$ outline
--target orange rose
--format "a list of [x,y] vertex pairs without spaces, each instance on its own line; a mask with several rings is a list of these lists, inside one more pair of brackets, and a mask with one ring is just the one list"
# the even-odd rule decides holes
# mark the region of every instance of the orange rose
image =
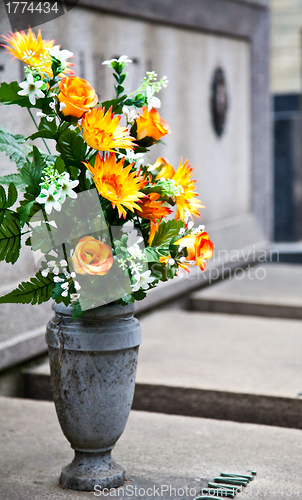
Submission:
[[66,116],[73,116],[79,118],[86,112],[97,104],[98,98],[93,88],[86,80],[73,76],[69,77],[66,77],[61,80],[59,84],[60,93],[58,97],[59,101],[65,104],[67,106],[61,112]]
[[209,259],[213,256],[214,246],[212,242],[209,238],[209,236],[206,232],[202,232],[198,233],[195,232],[180,239],[173,244],[185,246],[189,255],[185,258],[189,261],[193,261],[194,265],[198,265],[203,272],[206,268],[206,264],[205,259]]
[[100,275],[104,275],[111,269],[113,262],[113,258],[111,250],[109,246],[91,236],[82,237],[76,246],[74,254],[72,258],[72,264],[75,272],[79,274]]
[[157,110],[154,108],[152,108],[149,113],[147,106],[143,106],[143,114],[136,120],[137,130],[137,139],[140,140],[146,137],[150,137],[154,139],[154,140],[158,140],[165,135],[172,132],[171,131],[166,121],[161,118]]

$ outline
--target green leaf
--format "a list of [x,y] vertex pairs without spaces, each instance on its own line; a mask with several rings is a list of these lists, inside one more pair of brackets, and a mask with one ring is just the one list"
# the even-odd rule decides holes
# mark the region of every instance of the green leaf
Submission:
[[0,184],[0,223],[1,225],[6,214],[8,209],[15,203],[18,197],[18,193],[14,184],[10,183],[9,185],[7,197],[6,194],[5,189]]
[[81,162],[84,160],[86,153],[87,149],[87,145],[84,140],[79,134],[79,131],[74,131],[67,129],[59,136],[56,147],[58,152],[61,154],[62,158],[66,165],[72,165],[80,168],[83,166]]
[[52,292],[54,284],[52,278],[48,276],[44,278],[39,271],[30,281],[26,282],[22,282],[16,289],[9,293],[4,296],[0,297],[0,303],[16,303],[31,304],[33,305],[48,301],[52,296]]
[[40,122],[38,131],[28,137],[29,139],[33,140],[37,138],[42,138],[55,139],[57,138],[59,133],[55,118],[53,121],[49,122],[43,117]]
[[14,183],[15,187],[19,189],[21,189],[25,187],[25,184],[23,180],[22,179],[21,174],[10,174],[0,177],[0,184],[9,185],[11,182]]
[[23,182],[27,185],[26,192],[32,195],[35,199],[40,193],[41,188],[40,185],[42,173],[47,164],[45,160],[45,155],[43,155],[36,146],[33,146],[32,156],[33,160],[32,163],[28,161],[20,171]]
[[183,222],[179,220],[177,221],[173,220],[163,221],[159,224],[158,230],[155,235],[151,244],[152,247],[160,247],[165,245],[169,245],[172,238],[179,234],[180,227],[183,227]]
[[158,251],[157,249],[150,247],[146,247],[144,250],[145,255],[148,263],[151,262],[158,262],[161,255]]
[[[41,208],[39,204],[34,200],[36,199],[31,199],[33,195],[28,195],[26,192],[26,198],[20,202],[20,206],[17,208],[17,212],[22,226],[23,227],[25,223],[29,222],[36,212],[37,212],[42,209]],[[29,197],[29,202],[28,200]]]
[[27,161],[27,154],[29,150],[28,146],[23,144],[25,140],[24,136],[20,135],[15,135],[11,133],[7,130],[1,127],[0,128],[0,151],[4,151],[6,155],[10,157],[11,161],[15,162],[19,170]]
[[116,99],[106,101],[102,103],[102,107],[105,108],[105,112],[107,112],[112,105],[112,112],[119,114],[122,113],[122,110],[124,102],[123,101],[128,97],[124,94]]
[[5,217],[0,227],[0,260],[4,260],[8,263],[14,264],[17,260],[19,256],[20,252],[21,244],[21,233],[20,222],[17,214],[12,212],[6,212]]

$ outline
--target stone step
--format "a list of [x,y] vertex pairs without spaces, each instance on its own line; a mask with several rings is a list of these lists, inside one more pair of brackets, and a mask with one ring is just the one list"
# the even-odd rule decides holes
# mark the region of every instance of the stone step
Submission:
[[[302,340],[302,322],[297,320],[259,318],[183,311],[170,309],[152,313],[142,318],[143,342],[140,348],[136,390],[133,409],[185,415],[298,428],[302,428],[302,400],[298,395],[302,388],[302,371],[301,362]],[[25,374],[26,397],[44,399],[51,399],[49,367],[44,365],[29,371]]]
[[[287,498],[297,500],[301,498],[302,473],[300,463],[302,447],[302,433],[298,430],[195,418],[132,411],[124,432],[113,451],[113,459],[125,468],[127,483],[116,491],[106,492],[106,498],[131,498],[135,500],[165,499],[192,500],[199,495],[199,491],[223,471],[244,473],[248,470],[257,470],[257,477],[235,498],[273,500]],[[64,489],[57,485],[61,469],[73,459],[73,453],[59,426],[53,403],[0,397],[0,449],[6,451],[0,455],[1,500],[39,500],[43,499],[64,500],[94,498],[101,495],[98,491],[87,493]]]
[[272,263],[266,263],[244,269],[238,269],[232,277],[226,276],[225,279],[208,287],[191,294],[188,300],[188,309],[198,311],[202,311],[235,314],[252,315],[295,319],[302,319],[302,265],[296,264]]

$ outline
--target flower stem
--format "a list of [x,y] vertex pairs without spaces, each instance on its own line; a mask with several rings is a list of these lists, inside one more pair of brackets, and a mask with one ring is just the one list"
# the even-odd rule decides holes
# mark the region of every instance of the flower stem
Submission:
[[[39,129],[37,123],[30,109],[28,108],[27,108],[32,119],[37,129],[38,131]],[[51,155],[50,149],[49,148],[44,138],[42,138],[42,139],[47,150],[50,155]]]

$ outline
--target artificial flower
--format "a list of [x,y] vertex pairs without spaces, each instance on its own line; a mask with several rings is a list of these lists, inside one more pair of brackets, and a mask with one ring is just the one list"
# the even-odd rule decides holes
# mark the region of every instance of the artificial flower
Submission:
[[92,86],[85,80],[74,76],[70,76],[62,79],[59,83],[60,94],[58,96],[59,102],[65,104],[65,107],[60,108],[64,116],[73,116],[79,118],[97,104],[98,98]]
[[18,91],[18,94],[22,96],[28,96],[29,98],[30,103],[34,106],[36,103],[36,98],[40,98],[44,97],[44,94],[40,88],[44,86],[44,82],[42,80],[34,81],[33,74],[29,73],[26,80],[25,81],[20,83],[19,86],[23,89],[20,91]]
[[5,40],[9,45],[4,45],[13,56],[21,60],[26,64],[35,68],[40,72],[45,72],[48,76],[52,77],[51,62],[52,64],[51,58],[48,52],[48,49],[52,49],[54,44],[54,40],[43,40],[41,36],[41,30],[38,31],[38,35],[37,37],[30,27],[27,34],[24,31],[13,33],[12,32],[7,36],[2,35]]
[[179,245],[183,248],[186,247],[188,254],[186,258],[189,264],[191,261],[194,265],[198,265],[203,272],[206,268],[206,259],[212,258],[214,250],[214,246],[207,232],[200,231],[200,233],[197,231],[183,237],[175,242],[175,245]]
[[148,111],[151,112],[149,111],[153,108],[159,108],[161,107],[161,103],[160,99],[155,96],[154,95],[155,90],[154,89],[151,85],[148,85],[146,91],[146,98],[148,105]]
[[60,61],[62,67],[65,68],[67,64],[67,59],[73,56],[73,53],[65,49],[61,50],[60,49],[60,45],[56,45],[50,49],[47,49],[49,54],[53,57]]
[[119,213],[119,217],[123,216],[125,219],[127,214],[125,208],[133,212],[135,209],[140,211],[140,206],[136,203],[145,196],[140,190],[144,187],[145,182],[141,177],[136,175],[136,172],[131,172],[133,163],[124,168],[124,160],[123,158],[116,164],[116,157],[114,153],[111,153],[104,158],[97,153],[94,166],[90,165],[89,162],[83,162],[91,173],[98,192],[101,195],[112,203],[113,208],[117,207]]
[[45,204],[45,210],[48,215],[51,213],[53,208],[57,211],[61,211],[60,195],[56,190],[56,185],[52,185],[47,188],[42,188],[41,191],[40,195],[36,198],[36,201],[40,204]]
[[133,150],[134,148],[133,144],[134,138],[130,136],[127,128],[120,127],[119,124],[121,116],[114,116],[111,106],[105,114],[105,108],[94,108],[88,113],[85,114],[79,126],[82,132],[84,139],[89,146],[98,151],[104,151],[115,152],[114,148],[120,148]]
[[160,221],[165,217],[169,215],[172,211],[169,207],[165,206],[164,201],[160,199],[160,194],[156,193],[150,193],[147,198],[144,198],[140,203],[140,211],[138,215],[142,218],[152,220]]
[[77,274],[101,275],[100,276],[107,274],[113,264],[113,258],[111,248],[102,242],[91,236],[86,236],[81,238],[76,246],[72,259],[72,265]]
[[77,193],[73,191],[73,187],[74,188],[79,184],[79,180],[70,180],[70,174],[66,172],[63,176],[61,176],[59,180],[60,188],[58,192],[59,192],[60,196],[60,202],[63,203],[65,202],[67,196],[74,199],[77,198]]
[[106,60],[102,62],[102,65],[112,66],[113,63],[116,63],[125,65],[129,63],[132,63],[132,60],[127,57],[129,56],[123,55],[118,58],[120,59],[116,59],[114,58],[110,60]]
[[131,285],[132,289],[133,292],[137,291],[141,288],[146,291],[149,287],[149,283],[150,285],[155,279],[156,278],[150,276],[152,270],[148,270],[142,273],[138,273],[134,275],[134,279],[136,280],[136,283]]
[[165,120],[163,120],[155,108],[152,108],[149,112],[147,106],[142,107],[143,112],[136,121],[136,125],[137,127],[136,131],[137,139],[140,140],[146,137],[154,138],[154,140],[158,140],[165,135],[171,133],[169,126]]
[[[195,191],[195,187],[196,181],[191,179],[194,172],[193,168],[191,168],[187,160],[183,163],[182,157],[179,166],[176,172],[169,163],[165,163],[155,179],[164,180],[168,180],[170,181],[169,185],[162,187],[170,188],[171,192],[174,188],[175,195],[171,198],[176,202],[177,208],[175,219],[180,219],[184,222],[186,213],[200,217],[199,208],[204,207],[201,201],[197,197],[198,195]],[[179,188],[179,192],[175,191]]]

